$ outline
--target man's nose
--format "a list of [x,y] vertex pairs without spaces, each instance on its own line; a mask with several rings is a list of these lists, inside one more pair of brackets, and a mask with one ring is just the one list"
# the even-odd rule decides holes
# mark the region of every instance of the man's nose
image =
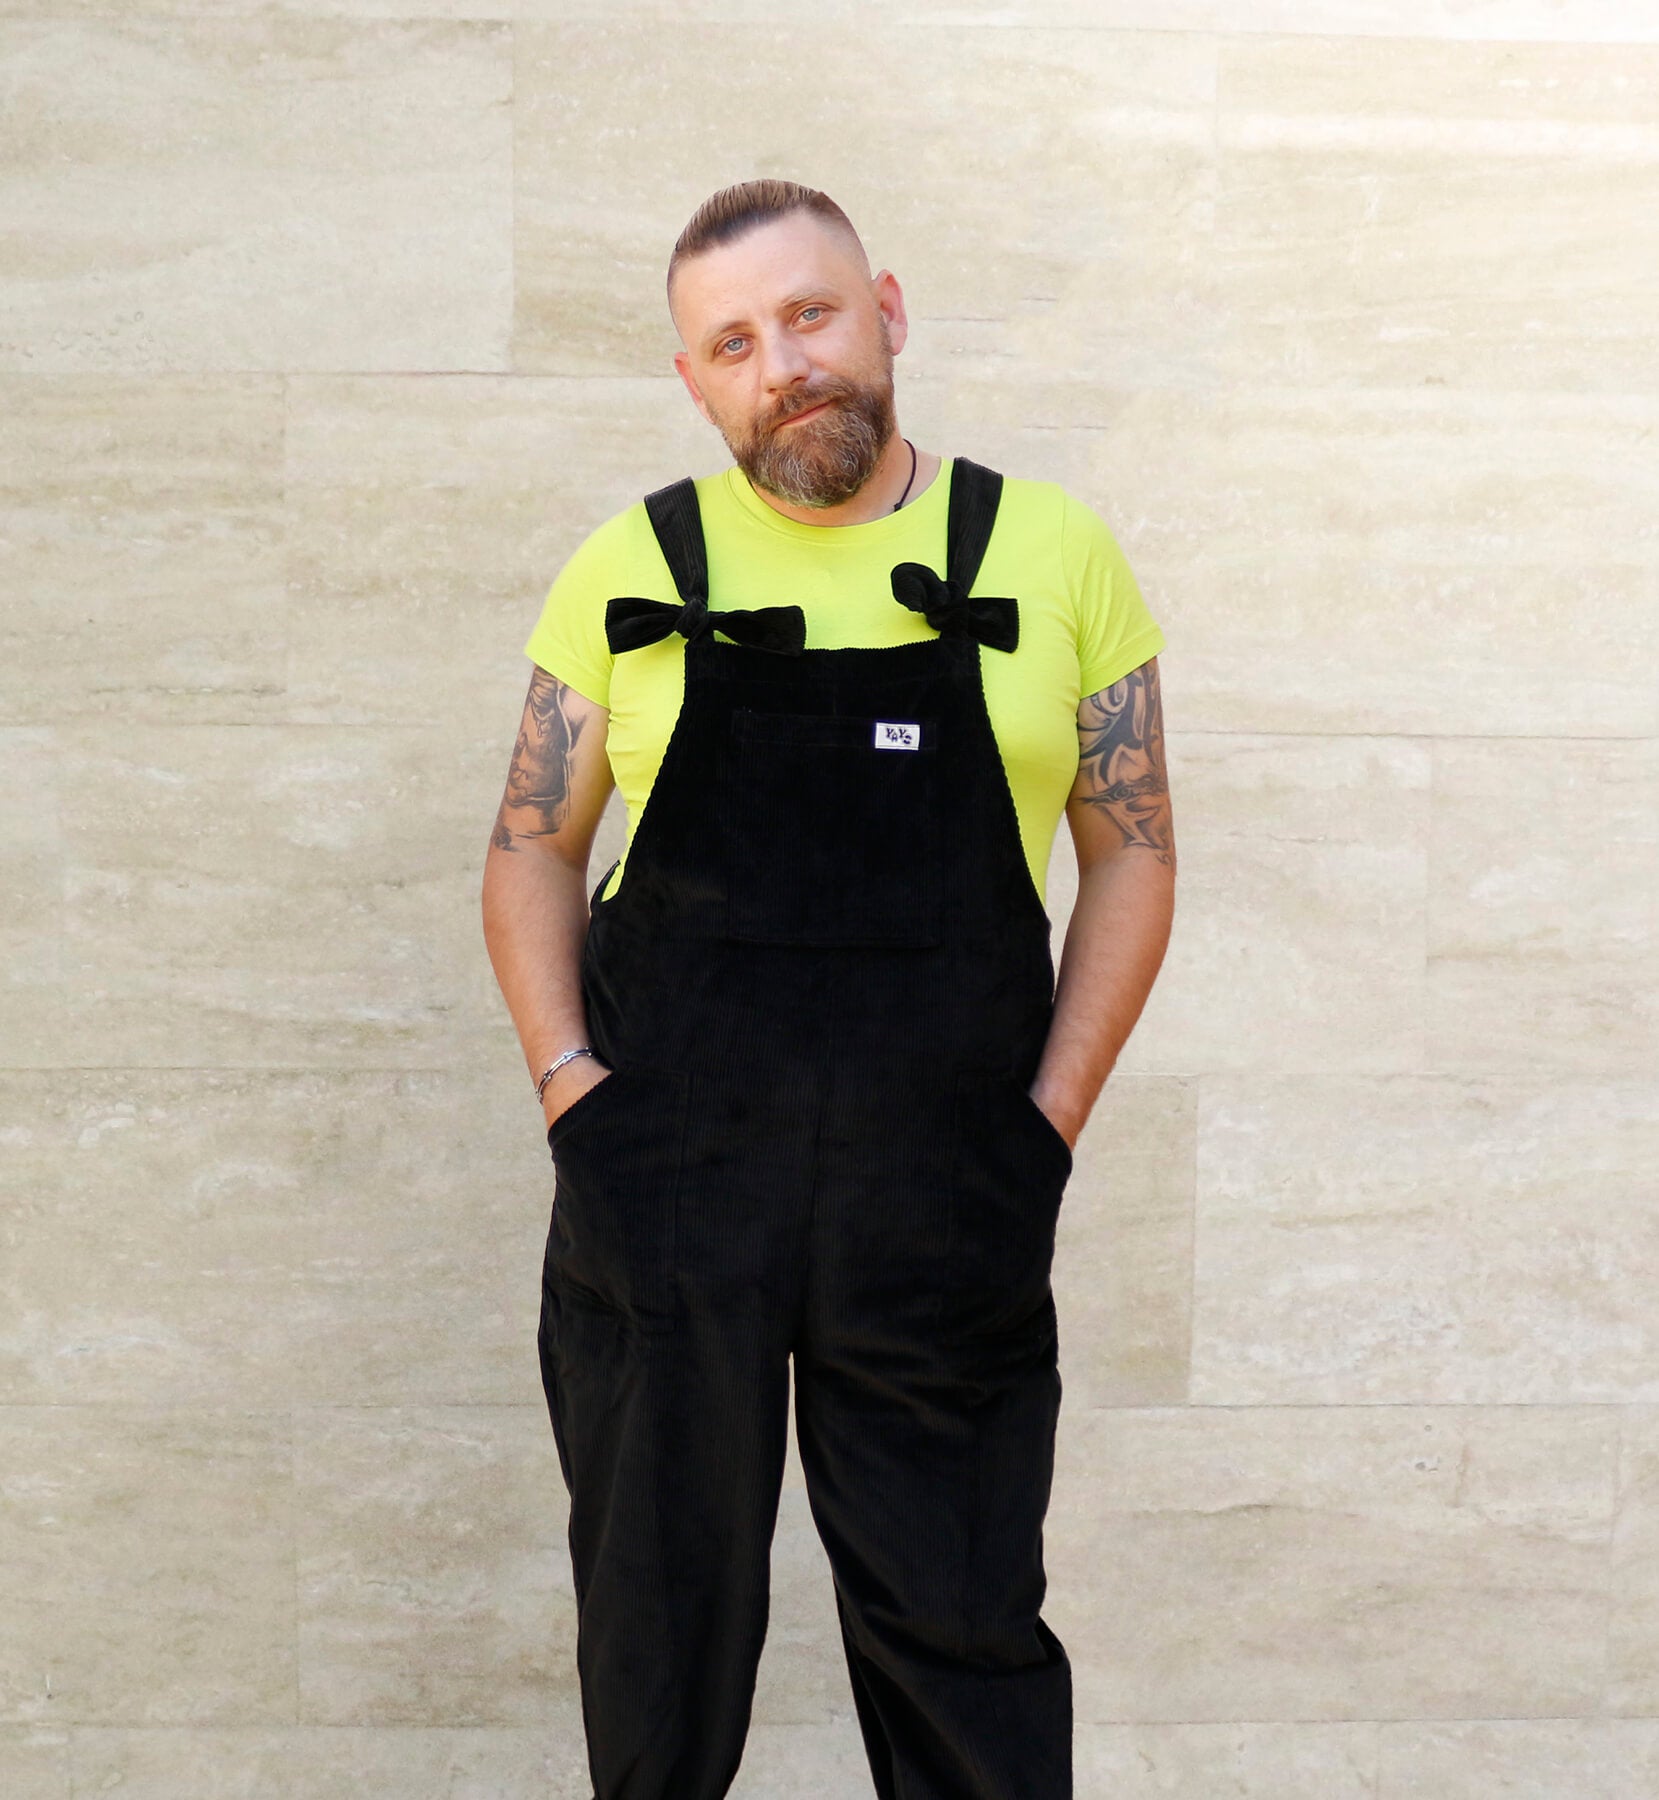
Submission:
[[783,402],[790,390],[803,386],[810,376],[812,367],[810,359],[791,333],[780,333],[761,340],[758,346],[761,355],[764,386],[775,402]]

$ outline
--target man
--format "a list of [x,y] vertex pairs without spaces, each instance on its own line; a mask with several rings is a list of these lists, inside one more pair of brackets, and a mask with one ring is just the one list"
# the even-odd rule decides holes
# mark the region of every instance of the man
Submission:
[[[916,449],[896,431],[891,360],[907,337],[902,293],[830,199],[795,183],[761,180],[715,194],[682,233],[668,271],[679,375],[736,466],[662,488],[592,532],[556,579],[526,650],[537,663],[485,869],[487,946],[542,1099],[556,1175],[538,1329],[542,1375],[570,1509],[582,1702],[595,1800],[718,1800],[739,1768],[762,1643],[793,1366],[797,1440],[814,1519],[829,1556],[851,1687],[877,1793],[892,1800],[1070,1800],[1071,1664],[1044,1620],[1042,1546],[1060,1393],[1051,1273],[1056,1217],[1078,1134],[1149,992],[1168,941],[1175,867],[1155,655],[1164,642],[1103,522],[1061,489]],[[1043,879],[1062,808],[1076,842],[1081,881],[1056,993]],[[589,847],[613,780],[628,802],[628,847],[588,896]]]

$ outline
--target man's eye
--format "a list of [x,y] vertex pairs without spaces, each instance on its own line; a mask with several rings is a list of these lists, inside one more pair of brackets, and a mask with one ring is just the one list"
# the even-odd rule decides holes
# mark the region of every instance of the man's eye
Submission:
[[813,313],[820,312],[824,310],[821,306],[814,305],[804,309],[802,314],[803,320],[807,313]]
[[723,352],[730,344],[742,342],[741,338],[733,337],[726,340],[717,347],[717,354]]

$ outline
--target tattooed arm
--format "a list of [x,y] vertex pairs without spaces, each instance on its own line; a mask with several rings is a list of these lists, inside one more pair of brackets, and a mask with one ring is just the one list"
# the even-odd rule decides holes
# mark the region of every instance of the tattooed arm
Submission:
[[593,834],[613,783],[605,748],[608,712],[537,665],[533,672],[505,789],[492,834],[492,847],[510,852],[541,847],[579,864],[585,874]]
[[1078,894],[1064,944],[1049,1035],[1032,1095],[1073,1145],[1150,993],[1166,948],[1173,916],[1176,855],[1166,769],[1157,661],[1155,657],[1110,686],[1082,699],[1078,710],[1079,768],[1065,809],[1079,864]]
[[[531,680],[505,786],[485,857],[482,894],[484,936],[494,972],[515,1024],[533,1079],[563,1050],[588,1041],[580,983],[580,962],[588,920],[588,865],[593,839],[614,783],[606,749],[608,711],[537,666]],[[544,1089],[544,1116],[548,1124],[575,1097],[609,1072],[597,1058],[583,1057],[565,1063]]]
[[1066,807],[1081,869],[1103,856],[1135,848],[1174,871],[1175,853],[1164,753],[1164,738],[1157,662],[1155,657],[1119,681],[1082,700],[1078,710],[1079,771]]

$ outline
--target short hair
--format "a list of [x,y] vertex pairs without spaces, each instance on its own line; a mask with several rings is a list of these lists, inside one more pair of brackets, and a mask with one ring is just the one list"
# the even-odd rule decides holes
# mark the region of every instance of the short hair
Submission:
[[868,273],[868,258],[857,232],[844,210],[825,193],[796,182],[774,178],[762,178],[728,186],[713,194],[698,207],[678,237],[670,257],[665,284],[671,312],[674,276],[682,261],[736,239],[756,227],[797,212],[808,212],[845,237]]

